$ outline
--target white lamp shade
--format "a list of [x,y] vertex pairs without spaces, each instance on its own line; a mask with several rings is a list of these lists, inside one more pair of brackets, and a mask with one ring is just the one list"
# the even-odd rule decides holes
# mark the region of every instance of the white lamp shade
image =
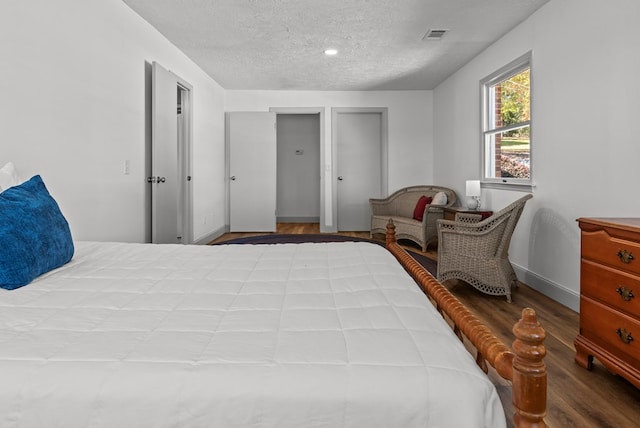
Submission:
[[481,190],[480,181],[478,180],[467,180],[466,183],[466,195],[468,196],[477,197],[481,196]]

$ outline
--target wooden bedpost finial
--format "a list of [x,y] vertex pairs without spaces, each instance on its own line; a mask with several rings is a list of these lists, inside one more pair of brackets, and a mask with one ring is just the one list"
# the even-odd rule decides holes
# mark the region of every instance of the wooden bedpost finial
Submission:
[[388,246],[392,243],[396,243],[395,230],[396,227],[392,219],[390,218],[387,224],[386,229],[386,246]]
[[522,317],[512,330],[516,338],[512,345],[515,353],[513,364],[513,379],[512,396],[515,408],[514,423],[516,427],[547,427],[543,419],[546,415],[547,370],[543,359],[546,354],[546,349],[543,343],[546,335],[545,331],[538,322],[535,311],[529,307],[522,310]]

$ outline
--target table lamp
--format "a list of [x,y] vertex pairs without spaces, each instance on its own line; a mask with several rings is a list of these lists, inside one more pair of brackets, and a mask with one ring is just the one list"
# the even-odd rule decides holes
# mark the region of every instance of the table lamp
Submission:
[[479,180],[466,180],[466,187],[467,205],[468,209],[476,210],[480,209],[480,204],[481,188]]

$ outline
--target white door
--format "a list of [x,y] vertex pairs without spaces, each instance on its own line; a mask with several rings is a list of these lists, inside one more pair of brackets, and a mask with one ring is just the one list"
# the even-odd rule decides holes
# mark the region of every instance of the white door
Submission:
[[337,180],[337,226],[339,231],[365,231],[370,229],[371,212],[368,202],[369,198],[380,198],[383,194],[383,127],[383,114],[379,112],[338,112],[335,116],[336,124]]
[[[154,62],[152,69],[152,159],[150,183],[152,187],[151,200],[151,238],[153,243],[188,243],[190,238],[181,236],[190,230],[190,201],[188,187],[184,182],[190,179],[189,134],[189,120],[184,117],[189,113],[187,84],[180,82],[178,77]],[[181,116],[178,115],[178,95],[181,89],[183,93],[181,104]],[[179,121],[183,124],[179,129]]]
[[229,176],[230,232],[276,232],[276,173],[277,157],[276,134],[276,114],[272,112],[228,112]]

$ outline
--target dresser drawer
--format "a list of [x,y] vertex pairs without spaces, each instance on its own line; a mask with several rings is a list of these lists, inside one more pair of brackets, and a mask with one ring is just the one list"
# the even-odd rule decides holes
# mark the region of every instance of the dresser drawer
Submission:
[[588,259],[599,262],[634,273],[640,274],[640,243],[610,236],[607,232],[603,230],[591,232],[583,231],[581,239],[581,251],[583,259]]
[[581,282],[581,295],[595,299],[624,312],[631,316],[636,317],[640,317],[640,276],[638,276],[618,270],[583,259],[581,263],[581,270],[580,274]]
[[[589,298],[581,297],[580,304],[580,334],[635,367],[640,367],[640,321],[620,313]],[[630,335],[630,341],[626,335]]]

